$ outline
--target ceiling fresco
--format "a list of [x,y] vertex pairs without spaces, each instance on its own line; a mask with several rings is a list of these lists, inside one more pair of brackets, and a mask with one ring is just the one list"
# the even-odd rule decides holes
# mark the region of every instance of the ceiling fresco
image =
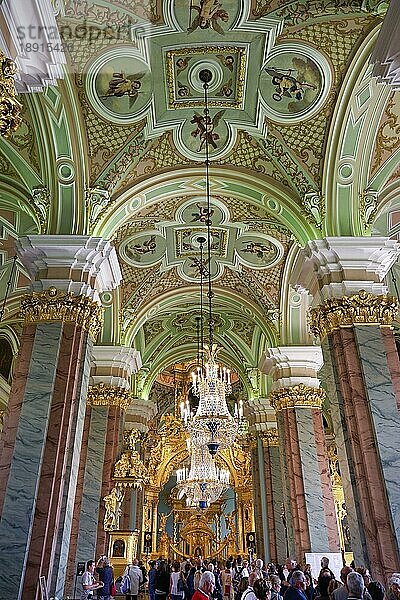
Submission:
[[[263,347],[279,344],[285,312],[283,307],[293,252],[309,240],[336,234],[336,222],[348,236],[350,227],[371,227],[378,210],[377,190],[390,176],[397,181],[394,156],[399,150],[399,92],[379,97],[364,66],[388,5],[380,0],[125,0],[57,0],[56,16],[67,54],[66,78],[57,86],[23,99],[23,126],[6,142],[0,141],[0,169],[16,205],[23,207],[39,232],[97,235],[112,239],[119,256],[123,280],[117,295],[103,296],[107,317],[103,342],[134,344],[142,353],[141,390],[148,397],[157,374],[174,364],[174,353],[183,363],[192,360],[196,347],[195,321],[200,307],[200,237],[206,237],[208,220],[211,226],[211,276],[214,288],[213,308],[216,324],[216,338],[224,347],[223,359],[234,367],[252,397],[265,393],[263,378],[253,379]],[[336,196],[325,184],[335,158],[332,140],[342,140],[343,151],[356,153],[376,124],[377,136],[362,191],[357,188],[346,210],[340,198],[334,210],[328,205]],[[208,214],[205,193],[205,142],[210,150],[211,210]],[[204,90],[199,74],[206,67],[213,75],[208,91],[209,116],[204,115]],[[338,199],[350,177],[347,171],[350,163],[339,156]],[[4,222],[0,243],[3,264],[10,258],[1,247],[8,244]],[[357,81],[357,96],[348,93],[350,79]]]

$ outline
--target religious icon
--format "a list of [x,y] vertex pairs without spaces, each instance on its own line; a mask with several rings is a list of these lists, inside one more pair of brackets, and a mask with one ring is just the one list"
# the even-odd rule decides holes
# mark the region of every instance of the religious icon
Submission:
[[207,207],[204,207],[200,205],[200,204],[196,203],[197,208],[199,209],[199,213],[192,213],[193,218],[191,222],[195,222],[197,221],[208,225],[212,223],[211,219],[214,213],[214,209],[210,209],[209,211]]
[[116,558],[123,558],[125,554],[125,544],[124,540],[119,539],[114,541],[112,551],[112,556]]
[[127,253],[134,254],[144,255],[148,253],[154,254],[157,246],[154,234],[149,238],[151,239],[146,240],[142,243],[135,243],[131,242],[127,244],[126,249]]
[[218,0],[200,0],[200,5],[198,6],[191,3],[190,11],[194,10],[198,13],[187,30],[190,34],[198,28],[205,29],[210,28],[224,36],[224,31],[218,21],[219,20],[227,22],[229,17],[228,13],[222,9],[222,3]]
[[129,97],[129,109],[133,106],[137,99],[142,84],[140,80],[144,77],[145,73],[144,72],[127,76],[122,72],[114,72],[112,78],[109,82],[107,91],[103,98],[112,97],[122,97],[126,95]]
[[225,110],[217,112],[213,119],[210,115],[202,115],[195,113],[191,122],[196,124],[196,129],[191,132],[192,137],[197,137],[199,134],[200,142],[198,151],[202,150],[206,141],[215,149],[217,148],[216,140],[218,140],[220,136],[215,131],[215,130]]
[[119,487],[114,487],[109,494],[103,498],[104,502],[105,509],[104,524],[104,531],[110,531],[119,529],[119,524],[122,513],[121,505],[125,495],[125,493],[123,489]]
[[275,91],[272,95],[273,99],[278,102],[281,101],[283,96],[291,98],[297,101],[301,101],[304,97],[305,92],[305,88],[314,89],[317,87],[305,81],[301,81],[293,75],[298,71],[294,69],[281,69],[273,67],[268,67],[264,70],[272,77],[272,83],[275,87]]
[[[263,244],[260,242],[248,242],[245,241],[241,243],[248,245],[240,251],[253,254],[256,254],[257,258],[261,259],[269,257],[276,252],[272,244],[268,243],[268,242]],[[266,254],[266,257],[263,255]]]

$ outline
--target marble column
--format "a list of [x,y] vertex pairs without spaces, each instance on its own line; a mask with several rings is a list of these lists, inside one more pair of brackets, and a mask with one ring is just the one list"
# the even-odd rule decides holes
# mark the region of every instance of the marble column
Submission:
[[[396,394],[396,384],[393,380],[389,360],[393,363],[395,357],[387,354],[389,329],[383,335],[381,327],[387,326],[389,321],[395,317],[397,306],[393,299],[361,292],[347,297],[332,299],[312,312],[313,331],[321,336],[325,353],[329,355],[334,366],[337,394],[332,410],[339,433],[344,443],[339,452],[340,464],[347,463],[348,478],[351,483],[349,506],[351,510],[353,550],[358,561],[369,566],[375,578],[384,580],[388,573],[400,569],[400,490],[398,479],[400,468],[400,440],[397,434],[400,414]],[[363,313],[364,323],[356,322],[340,326],[341,319],[357,321]]]
[[0,464],[0,545],[4,569],[0,578],[2,596],[12,598],[40,598],[39,576],[46,576],[51,595],[62,595],[71,530],[73,508],[77,483],[79,458],[82,440],[86,398],[93,342],[101,328],[101,307],[99,303],[99,292],[112,289],[119,283],[120,273],[115,251],[107,241],[81,236],[30,236],[19,240],[18,247],[20,258],[32,276],[32,294],[22,299],[21,310],[25,320],[21,348],[11,391],[7,417],[2,439],[3,451]]
[[261,465],[259,453],[259,439],[258,435],[252,435],[251,445],[252,457],[252,469],[253,491],[253,498],[255,517],[256,551],[257,556],[266,559],[266,548],[268,551],[268,537],[264,535],[264,531],[267,531],[265,499],[265,489],[264,480],[261,473]]
[[284,527],[281,514],[282,512],[282,505],[284,501],[282,475],[280,461],[280,456],[278,430],[275,428],[270,428],[260,432],[262,446],[263,458],[264,476],[266,499],[266,507],[268,528],[269,550],[269,556],[271,561],[275,563],[283,563],[287,556]]
[[322,418],[322,405],[324,394],[316,374],[322,365],[322,356],[321,349],[316,347],[281,347],[267,350],[261,369],[270,374],[273,380],[273,389],[270,395],[270,402],[275,410],[279,437],[282,441],[281,460],[284,484],[285,512],[289,538],[289,549],[294,556],[299,561],[303,561],[305,552],[334,552],[339,550],[339,537],[324,434]]
[[320,339],[326,362],[329,366],[332,392],[331,406],[352,542],[356,563],[368,566],[374,578],[384,582],[389,573],[400,570],[400,492],[398,478],[400,467],[400,439],[397,433],[399,418],[399,380],[400,366],[390,325],[398,313],[398,301],[388,296],[384,278],[391,266],[400,254],[400,244],[395,240],[374,236],[370,238],[328,238],[309,242],[298,258],[299,283],[312,294],[314,299],[310,317],[312,333]]
[[131,402],[130,379],[132,372],[136,372],[141,365],[139,353],[135,349],[116,346],[95,346],[93,350],[90,381],[87,397],[87,411],[84,430],[85,450],[81,455],[78,478],[82,483],[76,496],[69,554],[66,588],[72,591],[77,562],[86,562],[88,556],[97,556],[108,553],[109,537],[108,531],[110,526],[116,529],[122,529],[122,523],[105,524],[105,507],[104,498],[108,496],[113,488],[113,472],[118,453],[122,445],[122,430],[125,412]]

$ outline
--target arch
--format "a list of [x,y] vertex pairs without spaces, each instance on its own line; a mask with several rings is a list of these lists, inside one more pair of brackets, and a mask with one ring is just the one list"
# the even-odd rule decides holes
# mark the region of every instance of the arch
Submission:
[[[125,345],[131,346],[140,328],[151,318],[153,318],[163,311],[167,311],[174,306],[178,306],[181,301],[186,303],[190,302],[196,307],[199,303],[199,291],[192,286],[185,285],[177,290],[169,290],[156,298],[153,298],[136,313],[125,333],[124,338]],[[241,297],[239,302],[232,290],[214,286],[214,306],[218,305],[218,310],[226,306],[236,311],[241,310],[246,318],[253,318],[270,341],[272,345],[276,342],[278,335],[277,331],[272,328],[265,315],[257,304],[248,298]]]
[[360,205],[360,196],[368,187],[369,172],[377,129],[390,92],[387,86],[380,86],[371,76],[372,68],[367,63],[380,28],[378,25],[368,35],[358,50],[352,63],[348,69],[333,114],[326,147],[326,159],[323,170],[322,190],[326,201],[326,213],[323,232],[325,236],[365,235],[366,230]]
[[[271,187],[271,181],[262,175],[255,181],[254,174],[247,173],[243,170],[212,166],[211,174],[212,185],[211,194],[228,195],[232,194],[236,197],[264,209],[267,215],[273,217],[290,230],[299,241],[304,244],[310,239],[314,239],[317,234],[317,230],[307,219],[294,198],[276,184]],[[97,235],[107,238],[112,238],[119,227],[135,214],[139,210],[154,203],[180,194],[189,196],[204,193],[202,182],[204,178],[204,167],[190,167],[175,169],[173,179],[170,173],[161,173],[145,179],[114,197],[105,210],[94,229],[93,235]]]

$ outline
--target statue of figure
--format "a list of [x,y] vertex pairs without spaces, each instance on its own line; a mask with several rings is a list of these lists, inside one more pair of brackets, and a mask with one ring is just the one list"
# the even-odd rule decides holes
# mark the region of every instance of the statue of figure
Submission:
[[103,498],[105,505],[104,530],[109,531],[118,530],[119,528],[120,517],[122,513],[121,506],[125,494],[123,489],[120,487],[114,487],[109,494]]
[[229,534],[233,534],[233,533],[235,530],[235,517],[233,513],[229,513],[225,515],[224,514],[225,518],[226,526],[229,531]]
[[166,526],[167,520],[169,515],[165,513],[160,513],[160,530],[164,532],[166,531]]

